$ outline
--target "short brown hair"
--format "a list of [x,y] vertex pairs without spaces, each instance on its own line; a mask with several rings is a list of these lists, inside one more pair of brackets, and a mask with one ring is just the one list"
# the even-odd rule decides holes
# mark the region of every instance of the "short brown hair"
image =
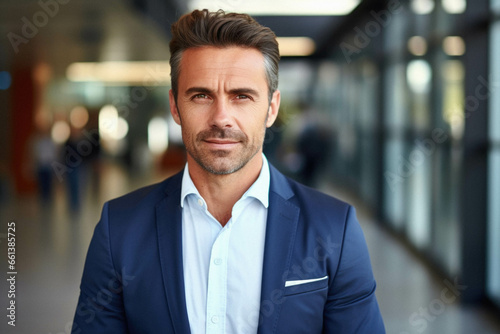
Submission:
[[170,43],[170,51],[171,81],[174,97],[177,98],[178,80],[180,72],[180,64],[183,51],[192,48],[204,46],[226,47],[233,46],[238,46],[258,49],[263,54],[270,101],[278,85],[278,64],[280,57],[276,36],[272,30],[261,25],[250,16],[246,14],[226,13],[222,10],[211,12],[205,9],[191,12],[182,16],[177,22],[172,25],[172,39]]

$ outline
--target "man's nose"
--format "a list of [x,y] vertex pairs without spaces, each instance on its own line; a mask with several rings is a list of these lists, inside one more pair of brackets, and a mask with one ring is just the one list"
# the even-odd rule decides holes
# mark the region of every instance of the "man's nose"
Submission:
[[232,127],[232,120],[230,106],[228,101],[218,100],[213,104],[212,108],[210,121],[210,125],[215,127],[222,128]]

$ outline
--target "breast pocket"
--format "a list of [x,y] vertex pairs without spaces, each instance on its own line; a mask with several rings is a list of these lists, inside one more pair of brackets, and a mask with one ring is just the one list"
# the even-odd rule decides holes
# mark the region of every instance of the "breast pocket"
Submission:
[[328,285],[328,276],[323,276],[325,277],[314,278],[302,280],[292,280],[286,281],[285,286],[285,296],[303,293],[310,292],[326,288]]

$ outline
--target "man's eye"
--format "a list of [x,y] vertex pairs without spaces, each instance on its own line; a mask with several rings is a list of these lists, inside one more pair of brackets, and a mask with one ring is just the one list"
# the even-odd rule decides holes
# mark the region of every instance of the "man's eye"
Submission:
[[236,99],[241,100],[245,99],[249,99],[249,96],[245,95],[238,95],[237,94]]
[[197,94],[193,96],[193,99],[206,99],[209,97],[205,94]]

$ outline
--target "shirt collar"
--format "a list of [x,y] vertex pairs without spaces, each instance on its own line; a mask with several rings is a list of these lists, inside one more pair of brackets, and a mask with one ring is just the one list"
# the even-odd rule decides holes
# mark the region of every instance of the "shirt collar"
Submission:
[[[270,173],[267,159],[264,154],[262,154],[263,162],[261,170],[258,178],[244,194],[240,200],[249,197],[255,198],[261,202],[265,208],[268,208],[269,202]],[[180,203],[181,207],[185,207],[184,206],[185,199],[188,195],[193,194],[201,198],[202,198],[194,184],[189,174],[188,164],[186,163],[184,170],[182,181]]]

